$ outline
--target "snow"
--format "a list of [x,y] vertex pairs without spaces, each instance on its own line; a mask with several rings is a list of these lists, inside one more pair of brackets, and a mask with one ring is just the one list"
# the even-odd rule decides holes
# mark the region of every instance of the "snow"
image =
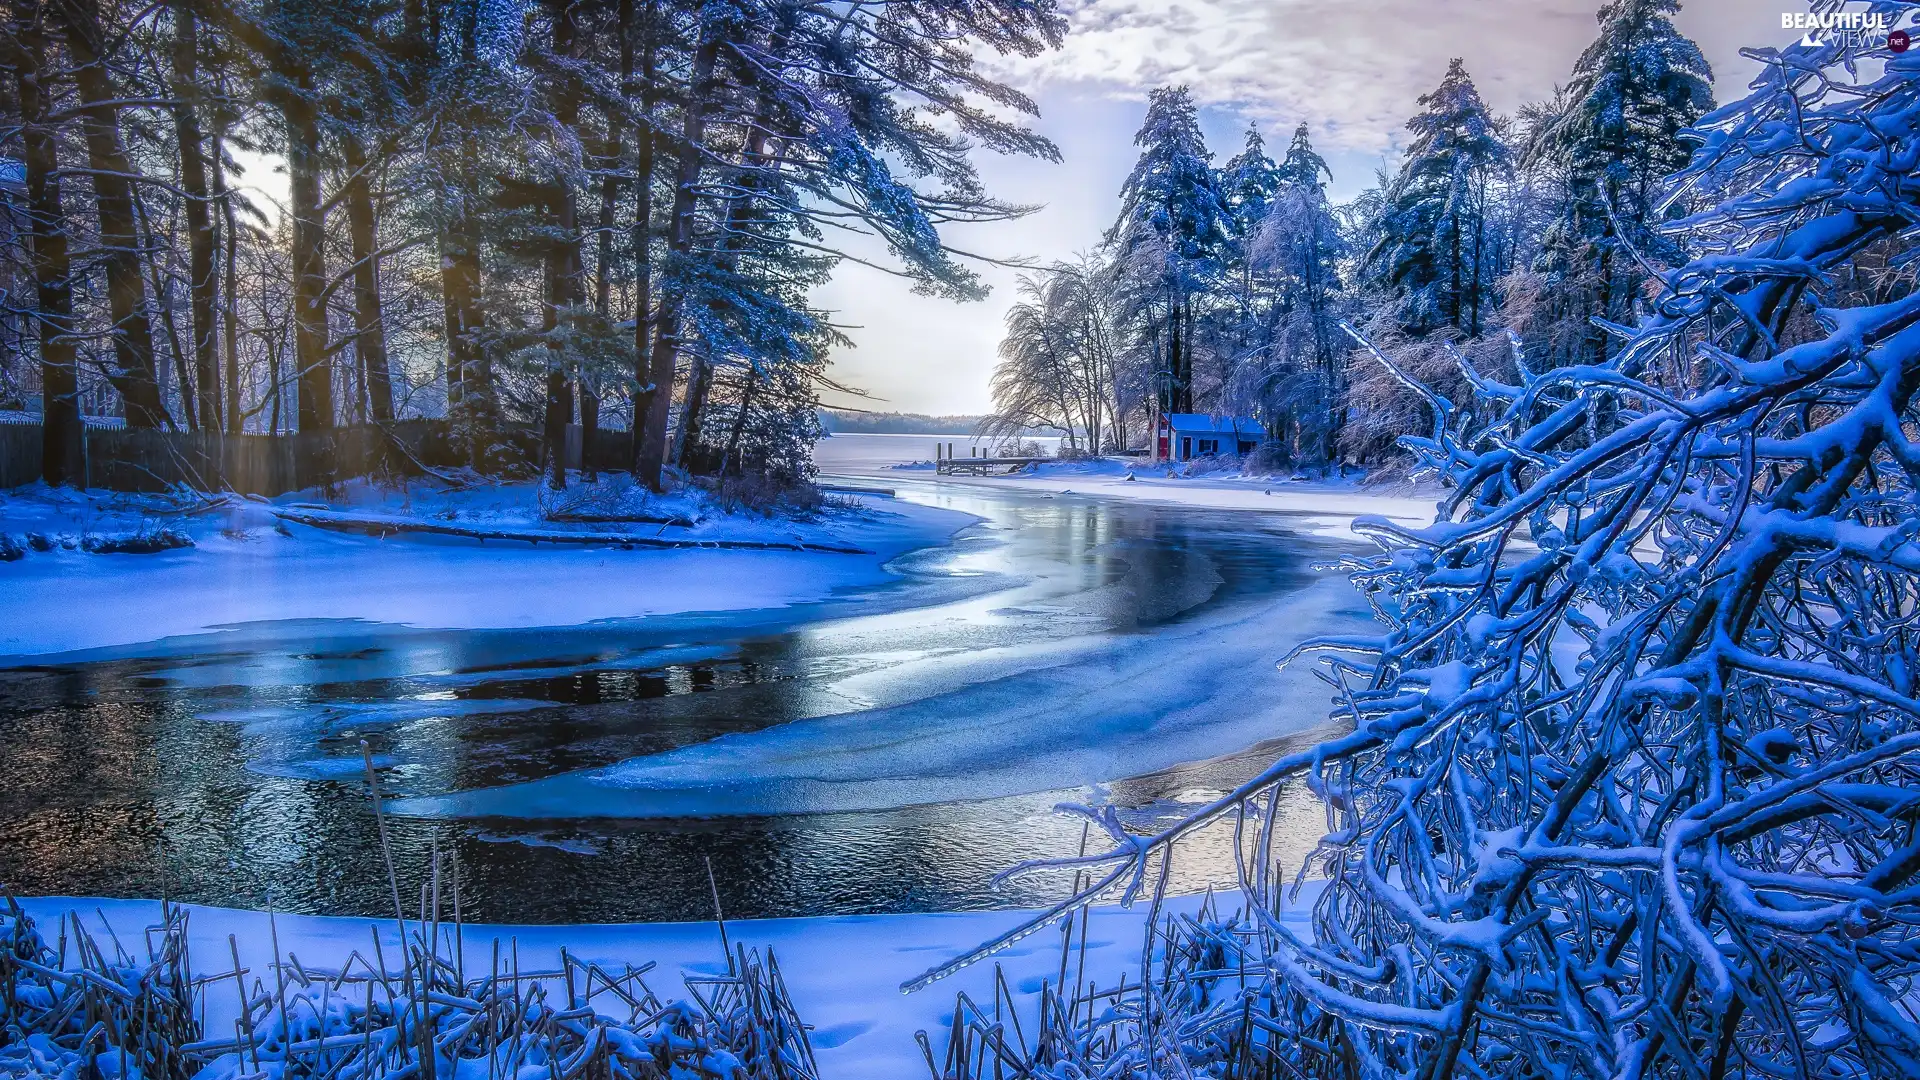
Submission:
[[[671,613],[744,610],[815,602],[899,580],[886,564],[905,552],[945,542],[975,520],[970,515],[873,496],[848,496],[851,506],[827,508],[814,522],[711,514],[690,530],[650,524],[644,531],[702,539],[821,543],[862,548],[873,554],[748,550],[634,550],[576,545],[542,546],[441,537],[378,538],[350,535],[279,522],[273,509],[315,503],[311,492],[265,503],[234,499],[201,514],[168,514],[171,498],[66,492],[31,486],[0,494],[0,535],[38,534],[55,539],[54,549],[0,564],[0,658],[99,650],[280,620],[358,620],[427,628],[476,629],[570,625]],[[356,482],[325,505],[337,509],[483,527],[507,527],[538,520],[533,489],[523,484],[444,492],[423,483],[393,490]],[[82,535],[135,533],[162,525],[188,532],[195,547],[147,555],[91,555],[76,549]],[[663,514],[695,510],[684,501],[661,500]]]
[[[774,950],[802,1020],[813,1027],[812,1044],[828,1080],[906,1080],[927,1075],[925,1061],[913,1034],[925,1029],[939,1050],[957,991],[965,990],[977,1001],[991,1000],[993,967],[1000,964],[1028,1019],[1042,979],[1058,979],[1058,935],[1039,933],[924,991],[903,995],[900,984],[1026,920],[1033,912],[1000,911],[737,921],[725,925],[731,941]],[[574,957],[608,967],[654,961],[660,966],[647,980],[665,997],[684,997],[677,975],[723,971],[717,925],[705,922],[591,926],[466,926],[463,940],[467,957],[490,956],[493,942],[518,949],[522,970],[555,970],[562,946]],[[337,968],[355,949],[370,957],[376,933],[386,957],[401,955],[395,920],[320,917],[190,906],[189,940],[196,973],[218,975],[231,969],[228,934],[237,941],[242,965],[260,974],[271,971],[272,940],[307,967]],[[1090,915],[1086,961],[1087,979],[1108,986],[1125,974],[1138,981],[1146,903],[1130,909],[1097,906]],[[47,897],[20,901],[46,934],[56,931],[61,916],[75,911],[97,933],[103,924],[131,948],[143,938],[143,928],[159,922],[159,903],[146,900]],[[231,1026],[225,994],[209,994],[208,1032]],[[1199,907],[1200,897],[1168,898],[1162,910],[1179,913]],[[1284,918],[1303,929],[1308,895]]]

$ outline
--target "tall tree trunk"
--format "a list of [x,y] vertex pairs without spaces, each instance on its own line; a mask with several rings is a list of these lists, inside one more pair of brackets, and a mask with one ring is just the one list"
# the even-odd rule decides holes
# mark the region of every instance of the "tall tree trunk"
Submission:
[[82,125],[88,150],[103,249],[115,363],[111,380],[125,402],[129,427],[157,428],[169,420],[159,392],[156,363],[132,192],[133,168],[122,148],[119,135],[117,97],[106,67],[106,42],[94,0],[57,0],[55,6],[67,28],[66,41],[74,63],[73,74],[84,108]]
[[[681,149],[667,231],[669,270],[689,255],[694,235],[694,215],[703,168],[702,149],[708,105],[713,93],[715,64],[729,29],[722,23],[706,21],[693,57],[687,103],[683,110]],[[678,289],[665,291],[654,319],[654,336],[649,361],[646,422],[636,434],[636,479],[658,490],[665,457],[668,420],[674,375],[681,346],[682,298]],[[684,435],[675,449],[676,461],[684,451]],[[689,397],[694,391],[690,377]]]
[[354,268],[356,352],[360,360],[373,421],[388,425],[395,417],[380,290],[376,217],[368,175],[369,165],[364,147],[358,135],[349,134],[343,141],[348,177],[344,194],[349,221],[350,242]]
[[485,354],[477,335],[484,321],[479,303],[481,283],[480,240],[464,199],[460,199],[461,206],[441,237],[441,270],[447,344],[448,410],[458,436],[464,440],[470,465],[478,470],[487,466],[491,413]]
[[15,74],[17,101],[21,116],[27,201],[27,229],[35,289],[42,389],[42,480],[51,485],[85,485],[84,436],[77,386],[77,351],[74,337],[70,254],[58,183],[57,130],[47,119],[50,101],[44,83],[47,44],[38,0],[17,0],[9,33],[12,45],[4,48]]
[[176,0],[174,7],[174,37],[172,59],[176,133],[180,163],[181,188],[186,194],[183,207],[189,244],[190,329],[196,380],[199,388],[200,426],[209,431],[221,431],[223,413],[217,350],[216,300],[218,291],[214,229],[209,203],[209,188],[198,109],[197,20],[190,0]]
[[[617,176],[624,156],[621,121],[610,113],[606,118],[606,135],[599,157],[601,176],[594,303],[596,312],[602,320],[611,320],[611,269],[614,257],[613,236],[620,182]],[[584,370],[578,377],[582,476],[588,483],[598,479],[595,460],[600,404],[597,379]],[[631,91],[634,59],[632,32],[632,0],[618,0],[616,22],[619,38],[621,90],[623,94]],[[635,318],[637,324],[644,321],[644,316]]]
[[[1616,302],[1614,286],[1613,253],[1616,240],[1611,218],[1602,210],[1599,216],[1599,231],[1596,272],[1598,289],[1596,309],[1601,318],[1617,321],[1614,310]],[[1590,362],[1598,367],[1606,362],[1609,342],[1607,333],[1587,320],[1585,332],[1591,357]],[[1596,183],[1595,201],[1603,201],[1609,197],[1605,187],[1606,180]]]
[[1167,412],[1172,413],[1184,413],[1192,411],[1186,400],[1187,378],[1186,350],[1184,346],[1184,330],[1183,305],[1177,302],[1170,305],[1171,321],[1168,350],[1169,390]]
[[[632,239],[635,247],[635,272],[634,389],[632,403],[632,458],[630,465],[635,479],[655,490],[659,489],[664,444],[649,437],[649,433],[664,432],[668,417],[667,402],[671,392],[672,369],[668,368],[664,382],[655,379],[652,344],[655,322],[652,299],[652,208],[657,136],[654,126],[655,88],[655,2],[649,0],[638,29],[644,39],[640,88],[642,121],[636,130],[635,173],[636,216]],[[630,47],[633,27],[628,26],[622,49]],[[632,12],[630,4],[621,9],[630,20]]]
[[[610,318],[611,270],[614,257],[613,244],[613,227],[616,215],[620,181],[617,175],[624,155],[622,124],[617,116],[610,113],[605,117],[606,131],[598,158],[601,174],[594,304],[596,313],[603,318]],[[620,77],[623,94],[631,87],[634,55],[631,38],[632,0],[619,0],[617,17],[620,37]]]
[[690,447],[699,436],[699,424],[711,387],[713,368],[708,358],[697,350],[689,356],[689,370],[673,445],[673,463],[680,468],[690,468]]
[[[547,336],[548,363],[543,441],[547,468],[546,486],[555,490],[566,487],[565,434],[572,412],[567,353],[558,332],[563,311],[583,300],[583,265],[576,196],[571,177],[558,171],[550,180],[548,208],[557,237],[549,242],[545,262],[545,296],[542,324]],[[549,0],[552,51],[563,58],[576,59],[579,38],[569,0]],[[556,85],[553,112],[557,125],[564,129],[577,129],[581,90],[570,72],[562,73]]]
[[1448,231],[1450,247],[1449,325],[1458,330],[1461,325],[1461,258],[1460,223],[1457,214],[1449,214],[1448,220],[1449,226]]
[[[143,271],[147,276],[147,286],[156,304],[178,388],[182,416],[188,429],[197,431],[199,426],[195,400],[195,382],[188,370],[188,359],[180,338],[167,285],[161,278],[158,264],[151,260],[142,260]],[[133,202],[136,218],[135,222],[142,249],[157,250],[159,245],[140,194],[135,192]],[[164,384],[161,395],[164,401]]]
[[324,431],[334,427],[333,379],[327,344],[327,324],[325,306],[324,221],[321,200],[318,120],[309,97],[313,93],[310,75],[303,70],[295,76],[296,88],[283,105],[288,137],[287,160],[291,194],[296,418],[300,432]]
[[282,410],[283,406],[282,361],[284,330],[280,327],[274,327],[266,339],[269,365],[270,410],[268,424],[268,434],[277,435],[281,433]]
[[595,380],[589,373],[582,371],[576,379],[579,401],[578,417],[581,430],[581,460],[580,467],[583,480],[591,482],[598,478],[593,456],[597,439],[600,404]]
[[226,433],[239,436],[244,430],[244,402],[241,390],[238,344],[238,321],[237,252],[239,240],[236,215],[224,181],[224,127],[218,127],[213,142],[213,187],[220,201],[222,211],[224,260],[224,287],[222,291],[222,321],[226,392]]
[[739,464],[739,450],[758,380],[757,366],[749,362],[743,374],[743,386],[736,414],[731,425],[720,468],[720,475],[724,478],[730,470],[743,475],[745,470]]
[[[732,273],[751,230],[760,171],[770,165],[769,148],[775,100],[763,86],[758,97],[740,156],[742,175],[736,183],[737,192],[731,197],[718,246],[723,273]],[[710,394],[713,377],[712,359],[702,351],[691,356],[689,377],[674,449],[674,463],[683,465],[698,434],[701,416]],[[777,67],[782,61],[789,37],[785,28],[775,32],[765,51],[769,63]]]
[[[454,179],[439,242],[446,331],[448,412],[458,441],[464,443],[470,465],[477,469],[490,468],[494,414],[489,356],[477,337],[483,326],[481,241],[474,213],[478,192],[478,163],[471,103],[465,103],[465,111],[456,115],[455,148],[442,148]],[[477,55],[477,6],[465,5],[457,25],[460,63],[471,66]]]
[[1479,179],[1474,219],[1473,258],[1469,297],[1470,309],[1468,338],[1477,338],[1480,333],[1480,306],[1481,302],[1486,204],[1486,180],[1483,174]]

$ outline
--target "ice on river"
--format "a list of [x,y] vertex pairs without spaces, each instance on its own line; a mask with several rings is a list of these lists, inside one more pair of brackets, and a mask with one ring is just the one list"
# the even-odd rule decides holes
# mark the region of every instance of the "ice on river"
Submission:
[[[1330,573],[1277,600],[1230,605],[1142,634],[1094,635],[1029,646],[932,656],[875,673],[854,674],[825,688],[847,701],[847,710],[713,739],[676,750],[519,784],[393,802],[396,812],[414,816],[547,818],[719,816],[871,811],[965,799],[981,799],[1086,786],[1235,751],[1325,721],[1326,689],[1303,663],[1279,670],[1274,661],[1307,636],[1363,632],[1372,625],[1370,613],[1344,577]],[[923,693],[913,699],[862,710],[875,697],[895,696],[918,680]]]

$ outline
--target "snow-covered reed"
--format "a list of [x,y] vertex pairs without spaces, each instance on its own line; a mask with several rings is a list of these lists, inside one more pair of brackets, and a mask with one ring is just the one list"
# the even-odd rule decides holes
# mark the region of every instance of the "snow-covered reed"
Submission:
[[737,945],[721,975],[685,977],[689,1000],[664,1000],[645,981],[652,965],[609,970],[563,952],[559,970],[523,970],[513,944],[496,942],[485,956],[464,949],[456,925],[429,917],[403,925],[404,956],[386,955],[376,934],[367,952],[354,951],[336,969],[317,969],[288,954],[262,971],[242,967],[237,942],[228,957],[190,956],[187,909],[170,905],[142,942],[102,941],[77,913],[61,921],[53,944],[9,896],[0,924],[0,1077],[123,1080],[435,1080],[653,1080],[699,1076],[733,1080],[808,1080],[818,1075],[811,1049],[772,955]]
[[725,972],[682,976],[689,1000],[663,1000],[645,981],[654,964],[609,968],[561,950],[557,970],[523,967],[516,941],[494,939],[482,956],[469,947],[462,912],[460,862],[435,851],[414,913],[405,912],[370,749],[361,745],[393,906],[400,956],[390,955],[378,930],[369,934],[369,949],[348,951],[332,968],[314,967],[283,950],[270,920],[271,960],[263,970],[244,966],[239,941],[229,934],[227,956],[192,957],[187,909],[162,902],[160,918],[129,948],[101,917],[108,941],[90,931],[78,912],[64,916],[52,946],[11,894],[0,911],[0,1078],[7,1080],[561,1080],[815,1080],[819,1069],[774,955],[728,942],[725,923],[719,925]]

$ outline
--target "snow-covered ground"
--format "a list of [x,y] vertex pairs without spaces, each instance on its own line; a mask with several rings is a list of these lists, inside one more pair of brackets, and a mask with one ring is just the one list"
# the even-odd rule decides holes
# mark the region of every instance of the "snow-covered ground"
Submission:
[[[231,499],[193,513],[181,513],[181,499],[27,488],[0,493],[0,535],[42,546],[0,566],[0,658],[73,652],[136,644],[272,620],[351,619],[423,627],[468,629],[555,626],[691,611],[728,611],[806,603],[892,580],[884,564],[907,551],[943,543],[974,520],[969,515],[883,498],[846,496],[809,521],[722,512],[692,496],[655,499],[641,505],[648,516],[698,518],[694,526],[545,522],[531,485],[488,486],[449,492],[422,481],[396,490],[357,482],[323,504],[312,492],[265,502]],[[607,532],[627,528],[639,537],[857,548],[868,554],[782,550],[674,550],[406,535],[383,538],[342,533],[291,522],[276,514],[324,505],[337,517],[479,529]],[[161,529],[184,533],[194,546],[148,554],[93,554],[83,550],[87,538],[148,534]]]
[[1312,530],[1322,535],[1351,536],[1348,526],[1355,517],[1369,515],[1385,517],[1406,525],[1424,526],[1433,520],[1436,493],[1405,484],[1365,485],[1358,478],[1318,480],[1249,476],[1227,471],[1188,476],[1146,463],[1111,458],[1080,462],[1049,462],[1023,473],[1005,477],[941,477],[942,481],[1179,504],[1223,510],[1281,511],[1308,515]]
[[[939,1052],[957,991],[965,990],[977,1001],[990,1001],[995,963],[1028,1011],[1043,979],[1058,981],[1060,933],[1043,930],[923,991],[903,995],[901,984],[1023,922],[1031,913],[1003,911],[741,921],[726,924],[732,942],[773,949],[802,1020],[809,1025],[823,1080],[913,1080],[929,1073],[913,1034],[925,1029]],[[647,981],[664,997],[683,997],[679,974],[724,972],[717,925],[709,922],[600,926],[467,926],[464,939],[467,957],[489,956],[496,939],[504,952],[517,947],[522,970],[557,970],[563,945],[572,956],[616,970],[624,963],[660,965]],[[385,957],[402,955],[395,921],[268,915],[262,912],[192,907],[189,925],[191,955],[200,974],[217,975],[233,968],[227,935],[234,935],[242,965],[271,983],[272,940],[307,967],[338,967],[354,950],[371,957],[376,933]],[[1086,978],[1102,986],[1139,979],[1145,904],[1128,909],[1096,908],[1090,916],[1085,963]],[[153,901],[54,897],[22,900],[23,907],[49,934],[70,910],[97,934],[104,923],[118,940],[136,949],[146,927],[159,922],[159,904]],[[219,1013],[228,995],[210,994],[206,1030],[221,1031],[233,1018]],[[1170,898],[1166,911],[1192,910],[1200,898]],[[1309,897],[1292,910],[1304,921]]]

